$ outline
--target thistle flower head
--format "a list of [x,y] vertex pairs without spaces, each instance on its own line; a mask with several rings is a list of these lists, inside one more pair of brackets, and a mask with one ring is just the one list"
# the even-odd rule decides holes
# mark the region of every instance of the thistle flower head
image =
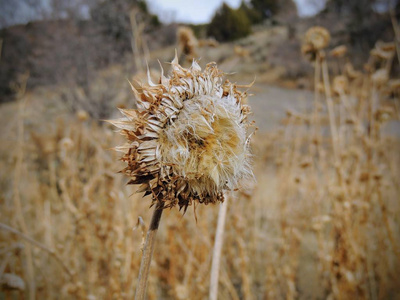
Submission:
[[149,76],[149,85],[144,86],[140,93],[135,90],[138,108],[134,110],[125,109],[121,110],[125,117],[111,122],[127,137],[127,144],[117,148],[125,153],[122,159],[128,166],[122,171],[131,177],[130,184],[141,184],[138,191],[153,195],[153,201],[164,201],[167,208],[176,205],[187,208],[193,201],[208,204],[223,200],[223,189],[236,189],[239,179],[253,176],[250,166],[249,139],[248,130],[249,124],[247,117],[250,111],[248,106],[243,103],[247,95],[237,90],[237,86],[228,81],[222,82],[223,73],[211,62],[203,72],[195,60],[188,70],[180,66],[176,58],[172,62],[172,74],[167,79],[162,72],[159,84],[152,83]]

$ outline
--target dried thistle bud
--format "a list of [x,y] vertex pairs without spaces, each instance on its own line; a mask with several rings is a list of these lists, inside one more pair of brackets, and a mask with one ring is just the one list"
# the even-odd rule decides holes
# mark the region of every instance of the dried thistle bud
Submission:
[[346,63],[345,66],[345,73],[349,78],[350,79],[355,79],[362,76],[362,73],[359,71],[355,70],[352,64],[350,63]]
[[343,57],[347,52],[347,48],[345,45],[341,45],[336,47],[330,51],[330,55],[334,57]]
[[389,106],[381,106],[374,114],[375,120],[382,123],[389,121],[395,114],[395,112],[393,108]]
[[384,51],[380,49],[372,49],[370,52],[371,55],[377,57],[381,59],[388,60],[392,58],[393,54],[393,52]]
[[386,42],[378,41],[377,46],[378,47],[384,51],[389,51],[394,52],[396,50],[396,46],[395,42]]
[[329,45],[330,39],[330,35],[327,29],[319,26],[314,26],[309,29],[306,33],[303,44],[301,50],[302,52],[309,60],[314,61],[317,53],[325,48]]
[[189,59],[193,59],[197,56],[196,51],[197,46],[198,48],[198,41],[195,36],[191,28],[183,26],[178,28],[177,33],[177,37],[181,53],[187,55]]
[[396,48],[394,43],[393,42],[387,43],[381,42],[383,41],[378,41],[374,49],[371,50],[371,55],[379,58],[384,60],[388,60],[392,58],[394,56]]
[[329,45],[330,39],[330,35],[328,31],[328,30],[323,27],[317,26],[310,28],[306,33],[305,41],[310,44],[317,50],[321,50],[325,48]]
[[2,273],[0,277],[0,284],[3,290],[17,290],[24,291],[25,289],[25,283],[22,278],[15,274],[11,273]]
[[189,69],[181,67],[176,58],[172,61],[172,74],[168,79],[161,72],[160,84],[153,84],[149,78],[149,86],[143,86],[141,93],[134,89],[136,97],[138,109],[121,109],[126,118],[111,121],[129,141],[126,145],[116,148],[124,153],[122,160],[128,164],[122,172],[131,177],[130,184],[142,184],[137,191],[153,195],[153,201],[164,201],[166,207],[178,206],[186,208],[194,201],[207,204],[223,200],[223,190],[236,188],[240,179],[254,176],[250,167],[249,136],[247,132],[250,125],[247,119],[250,110],[248,106],[243,104],[246,94],[237,90],[237,86],[228,81],[222,82],[223,73],[212,63],[208,64],[203,72],[195,60]]
[[308,158],[303,159],[300,163],[300,167],[304,169],[309,167],[310,165],[311,167],[312,161]]
[[388,84],[390,89],[393,91],[400,89],[400,79],[392,79],[390,80],[389,80]]
[[89,114],[84,110],[78,110],[76,113],[76,118],[77,116],[78,120],[83,122],[84,121],[88,120],[89,118]]
[[348,78],[347,80],[346,76],[340,75],[338,76],[336,76],[333,81],[333,90],[335,93],[341,95],[339,94],[346,93],[348,90],[348,85],[349,87]]
[[325,87],[323,83],[319,82],[318,82],[316,87],[317,91],[321,93],[325,93]]
[[74,143],[70,138],[66,137],[62,139],[61,139],[58,144],[60,149],[63,150],[67,151],[72,149],[74,145]]
[[210,47],[214,48],[218,46],[219,46],[219,42],[217,41],[213,38],[210,38],[206,39],[202,39],[198,41],[198,46],[201,47]]
[[375,73],[372,74],[371,78],[374,83],[379,86],[385,84],[389,79],[389,75],[387,70],[383,68],[382,69],[378,69]]
[[234,53],[239,56],[242,57],[248,57],[250,54],[249,50],[246,49],[239,45],[235,45],[234,48]]

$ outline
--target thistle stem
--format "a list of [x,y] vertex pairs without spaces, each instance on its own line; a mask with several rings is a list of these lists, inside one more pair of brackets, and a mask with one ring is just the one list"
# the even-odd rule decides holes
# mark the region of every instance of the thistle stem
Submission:
[[221,254],[223,243],[223,237],[225,225],[226,216],[228,204],[228,197],[225,197],[225,201],[221,204],[218,215],[218,219],[214,245],[212,261],[210,280],[210,284],[209,299],[212,300],[216,300],[218,294],[219,272],[220,266]]
[[147,288],[147,284],[149,273],[150,265],[154,248],[155,240],[163,210],[164,206],[164,202],[158,200],[154,211],[149,229],[148,230],[143,250],[138,280],[136,288],[135,299],[137,300],[141,300],[145,299]]

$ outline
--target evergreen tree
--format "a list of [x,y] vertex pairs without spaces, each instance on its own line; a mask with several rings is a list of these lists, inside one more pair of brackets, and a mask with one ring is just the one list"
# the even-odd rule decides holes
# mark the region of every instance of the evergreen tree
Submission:
[[241,38],[246,36],[251,33],[251,24],[245,12],[239,9],[235,10],[225,3],[223,3],[214,16],[207,29],[207,36],[213,37],[219,41],[229,41]]
[[251,0],[250,3],[251,7],[257,12],[261,15],[261,19],[263,20],[269,18],[278,12],[278,4],[279,0]]

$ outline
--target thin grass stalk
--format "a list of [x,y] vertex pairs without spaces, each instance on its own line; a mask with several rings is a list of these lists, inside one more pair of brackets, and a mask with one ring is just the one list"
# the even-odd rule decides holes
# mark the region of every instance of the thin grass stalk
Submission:
[[216,300],[218,295],[219,272],[220,266],[221,255],[223,243],[223,235],[224,233],[226,216],[228,204],[228,196],[225,200],[220,206],[215,239],[212,260],[210,283],[209,300]]
[[326,97],[326,99],[328,110],[329,120],[332,138],[333,150],[334,151],[335,163],[339,162],[338,161],[338,146],[337,144],[339,141],[335,119],[334,113],[334,109],[329,80],[328,69],[327,64],[325,58],[321,58],[323,59],[322,64],[322,72],[323,78]]
[[388,237],[392,247],[392,250],[399,259],[400,259],[400,251],[397,244],[396,240],[390,226],[389,218],[387,213],[388,209],[383,199],[381,187],[378,184],[375,186],[379,205],[381,210],[382,218],[383,223],[387,232]]
[[390,14],[391,20],[395,35],[395,42],[397,57],[400,64],[400,48],[399,44],[400,40],[400,29],[399,24],[396,18],[395,11],[392,7],[390,10]]
[[[25,221],[21,200],[20,189],[19,185],[22,171],[22,165],[24,158],[24,153],[23,149],[24,143],[24,115],[27,98],[25,96],[26,87],[29,76],[29,74],[24,74],[20,85],[15,86],[19,103],[18,113],[19,113],[17,127],[18,140],[17,149],[17,156],[14,175],[13,190],[13,196],[16,219],[17,224],[19,224],[22,232],[26,235],[28,235],[28,227]],[[26,243],[24,250],[26,256],[27,272],[27,278],[29,289],[29,294],[28,299],[33,300],[36,298],[36,291],[34,270],[33,255],[30,243]]]
[[314,71],[314,101],[313,114],[312,119],[314,127],[314,134],[313,138],[316,139],[319,132],[319,123],[317,126],[318,111],[319,95],[318,86],[320,79],[321,75],[320,74],[321,72],[320,59],[319,57],[315,60]]
[[73,277],[73,274],[67,266],[60,257],[56,254],[55,250],[49,248],[45,245],[33,239],[27,235],[5,224],[0,222],[0,229],[2,229],[12,233],[20,237],[29,242],[35,246],[43,250],[48,253],[61,265],[65,272],[69,275],[70,279]]
[[227,269],[223,269],[221,273],[221,282],[225,287],[227,291],[227,294],[229,294],[229,299],[235,300],[239,300],[241,299],[238,294],[227,271],[225,270]]
[[164,202],[158,201],[154,211],[149,229],[148,230],[143,250],[138,280],[136,288],[135,299],[140,300],[145,299],[146,295],[148,278],[149,274],[150,265],[154,248],[155,239],[164,207]]
[[134,61],[136,67],[138,71],[139,72],[143,72],[144,70],[142,63],[139,47],[141,44],[142,39],[141,35],[142,31],[141,32],[140,27],[137,22],[136,15],[137,11],[133,8],[130,13],[130,20],[132,31],[132,38],[131,43]]

